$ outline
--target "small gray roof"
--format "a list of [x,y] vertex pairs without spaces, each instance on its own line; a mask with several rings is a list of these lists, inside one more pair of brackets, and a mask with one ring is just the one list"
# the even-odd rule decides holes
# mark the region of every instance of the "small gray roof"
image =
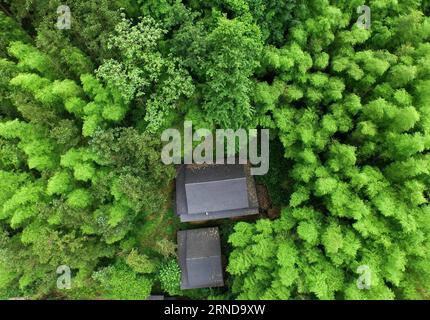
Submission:
[[178,168],[176,183],[176,212],[181,218],[181,222],[208,220],[247,215],[258,213],[258,203],[256,195],[255,185],[253,177],[247,174],[247,166],[240,164],[225,164],[209,165],[183,165]]
[[162,295],[151,295],[145,300],[163,300],[166,298]]
[[193,165],[187,166],[187,171],[185,181],[186,184],[201,183],[217,181],[230,179],[245,178],[244,166],[240,164],[222,164],[206,165],[208,164],[200,165],[195,164]]
[[218,228],[205,228],[181,231],[178,231],[177,237],[178,239],[178,249],[179,261],[181,269],[181,289],[203,288],[210,287],[218,287],[224,285],[221,258],[221,250],[219,233]]

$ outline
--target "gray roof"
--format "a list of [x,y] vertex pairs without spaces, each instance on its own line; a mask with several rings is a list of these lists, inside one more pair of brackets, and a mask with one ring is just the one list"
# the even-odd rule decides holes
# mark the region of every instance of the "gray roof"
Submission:
[[166,298],[162,295],[151,295],[145,300],[163,300]]
[[208,220],[240,216],[254,214],[258,213],[258,201],[256,195],[255,185],[253,177],[249,175],[249,168],[241,164],[220,164],[216,165],[183,165],[178,168],[176,183],[176,212],[180,217],[182,222]]
[[203,288],[210,287],[218,287],[224,285],[221,260],[221,250],[219,233],[218,228],[205,228],[181,231],[178,231],[177,237],[178,243],[178,249],[179,261],[181,269],[181,289]]

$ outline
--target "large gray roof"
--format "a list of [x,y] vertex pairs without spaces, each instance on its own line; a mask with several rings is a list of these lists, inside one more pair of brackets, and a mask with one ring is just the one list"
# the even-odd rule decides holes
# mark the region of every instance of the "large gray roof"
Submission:
[[258,203],[256,195],[254,180],[247,172],[248,168],[244,165],[238,164],[226,164],[222,165],[183,165],[179,167],[176,182],[176,211],[182,222],[207,220],[240,216],[258,213]]
[[181,289],[186,289],[212,287],[224,286],[221,258],[221,250],[219,233],[218,228],[202,228],[192,230],[178,231],[177,237],[178,239],[178,247],[179,261],[181,269]]

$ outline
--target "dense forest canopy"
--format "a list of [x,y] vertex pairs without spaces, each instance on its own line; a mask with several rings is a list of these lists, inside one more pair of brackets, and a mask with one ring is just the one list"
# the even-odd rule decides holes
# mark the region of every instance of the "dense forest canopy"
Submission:
[[[356,26],[362,0],[213,0],[209,1],[185,0],[0,0],[0,299],[23,297],[34,299],[145,299],[152,293],[203,299],[430,299],[430,278],[430,0],[371,0],[364,3],[371,8],[371,29]],[[175,167],[161,163],[161,132],[167,128],[182,128],[184,121],[192,121],[195,128],[269,128],[271,139],[271,166],[267,175],[256,179],[266,184],[274,204],[282,209],[279,218],[244,222],[222,221],[223,253],[228,259],[226,287],[214,289],[179,290],[180,270],[176,261],[176,230],[183,228],[171,210]],[[73,274],[71,289],[63,290],[57,286],[57,267],[67,265]],[[57,29],[58,6],[70,6],[71,29]],[[356,285],[360,266],[368,266],[372,276],[372,286],[363,291]]]

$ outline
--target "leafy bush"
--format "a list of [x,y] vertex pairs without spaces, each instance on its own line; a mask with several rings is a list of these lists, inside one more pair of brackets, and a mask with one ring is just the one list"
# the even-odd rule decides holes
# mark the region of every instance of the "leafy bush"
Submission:
[[176,259],[171,259],[161,264],[158,276],[161,284],[161,288],[171,296],[178,295],[181,293],[180,287],[181,275],[181,271]]
[[104,298],[111,299],[138,300],[146,299],[150,294],[152,286],[152,282],[150,279],[137,275],[129,268],[123,264],[119,264],[117,265],[108,267],[94,273],[93,275],[93,279],[99,282],[102,290],[102,295]]

